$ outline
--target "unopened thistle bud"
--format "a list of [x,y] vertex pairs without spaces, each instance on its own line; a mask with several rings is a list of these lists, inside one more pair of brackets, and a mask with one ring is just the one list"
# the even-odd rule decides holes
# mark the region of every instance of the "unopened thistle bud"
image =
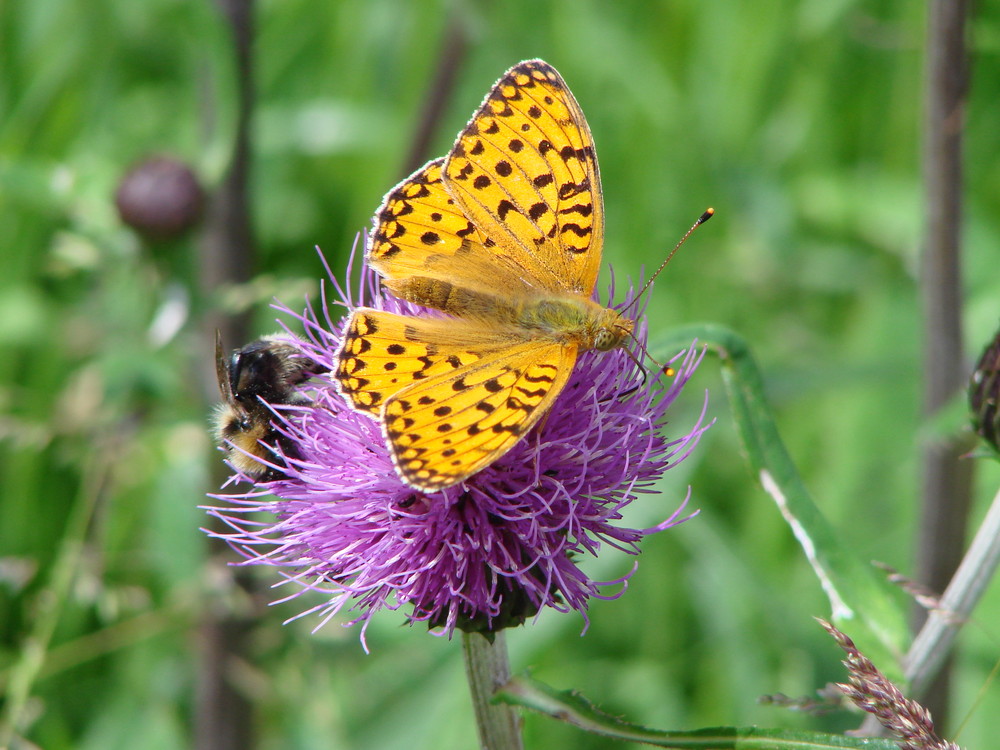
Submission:
[[994,450],[1000,451],[1000,411],[997,406],[1000,401],[1000,331],[998,331],[990,344],[986,347],[977,364],[971,379],[969,390],[969,397],[974,429]]
[[168,240],[181,236],[198,223],[204,210],[205,194],[194,173],[186,164],[170,157],[156,156],[144,160],[133,166],[122,179],[116,192],[115,200],[121,220],[149,240]]

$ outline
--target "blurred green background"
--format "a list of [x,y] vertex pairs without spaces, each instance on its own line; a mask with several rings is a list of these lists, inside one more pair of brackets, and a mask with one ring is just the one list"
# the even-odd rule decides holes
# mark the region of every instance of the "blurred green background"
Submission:
[[[919,158],[924,4],[900,0],[471,2],[265,0],[255,10],[251,201],[256,247],[244,284],[203,289],[207,239],[197,231],[169,242],[145,242],[120,222],[113,203],[118,181],[138,159],[167,153],[189,164],[210,193],[220,184],[232,150],[238,102],[230,29],[209,0],[10,0],[0,5],[0,684],[8,690],[29,638],[54,626],[22,717],[26,738],[44,748],[191,748],[213,616],[240,621],[242,656],[225,667],[226,680],[253,709],[248,730],[259,748],[466,748],[476,743],[457,641],[432,637],[390,612],[374,619],[364,654],[356,630],[305,618],[283,626],[308,600],[265,606],[284,593],[273,570],[255,569],[256,595],[245,594],[198,529],[209,522],[199,506],[222,479],[221,462],[205,430],[215,391],[209,318],[251,313],[251,335],[275,330],[272,296],[297,309],[323,273],[314,244],[338,270],[385,192],[401,178],[442,52],[456,33],[466,41],[428,156],[442,155],[497,77],[518,59],[542,57],[560,70],[587,114],[599,153],[607,215],[606,261],[621,277],[655,265],[707,205],[718,211],[671,262],[649,303],[654,328],[711,320],[734,328],[748,338],[760,362],[785,440],[823,511],[859,555],[912,571],[921,439],[933,427],[920,423],[920,322],[916,278],[922,224]],[[594,601],[586,634],[579,616],[551,613],[509,635],[513,666],[559,688],[577,688],[608,712],[663,729],[752,724],[842,731],[859,723],[857,715],[810,716],[757,703],[761,694],[806,695],[843,676],[839,651],[812,619],[830,610],[797,544],[741,457],[714,359],[707,359],[667,427],[682,433],[711,389],[710,417],[718,420],[689,460],[665,478],[662,496],[644,498],[630,509],[629,523],[650,525],[672,512],[691,484],[698,519],[647,540],[627,593],[615,602]],[[967,125],[965,304],[969,359],[984,347],[1000,317],[1000,107],[1000,5],[981,3],[971,29],[973,76]],[[1000,595],[994,586],[961,639],[950,735],[971,711],[960,741],[967,747],[991,746],[1000,690],[986,681],[1000,653]],[[608,742],[538,717],[526,718],[528,747],[604,748]],[[616,578],[631,569],[633,558],[610,550],[587,567],[595,577]],[[1000,481],[995,465],[978,471],[974,522]],[[71,579],[53,583],[60,557],[73,561]]]

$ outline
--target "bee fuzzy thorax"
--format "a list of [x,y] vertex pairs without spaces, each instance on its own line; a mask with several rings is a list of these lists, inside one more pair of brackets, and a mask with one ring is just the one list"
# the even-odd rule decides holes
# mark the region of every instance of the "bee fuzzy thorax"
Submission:
[[227,457],[234,468],[257,481],[268,481],[279,478],[281,472],[273,466],[281,463],[281,456],[295,453],[292,444],[274,423],[282,419],[276,415],[275,408],[309,405],[312,401],[297,388],[314,374],[327,371],[302,355],[297,343],[287,335],[278,335],[261,338],[225,356],[220,335],[216,343],[216,364],[218,381],[223,400],[215,412],[214,431],[217,442],[227,450]]

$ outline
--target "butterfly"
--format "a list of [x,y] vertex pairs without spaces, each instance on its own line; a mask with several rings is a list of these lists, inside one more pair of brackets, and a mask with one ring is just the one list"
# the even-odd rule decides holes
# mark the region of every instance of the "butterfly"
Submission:
[[366,251],[366,262],[382,276],[382,286],[401,299],[445,313],[442,317],[403,315],[362,307],[351,312],[336,359],[335,384],[352,407],[378,418],[399,478],[422,492],[437,492],[459,483],[503,457],[544,416],[566,384],[581,351],[621,348],[631,337],[634,321],[591,300],[600,268],[604,233],[603,199],[593,139],[581,108],[555,68],[538,59],[512,66],[494,86],[445,157],[433,160],[392,188],[377,211]]

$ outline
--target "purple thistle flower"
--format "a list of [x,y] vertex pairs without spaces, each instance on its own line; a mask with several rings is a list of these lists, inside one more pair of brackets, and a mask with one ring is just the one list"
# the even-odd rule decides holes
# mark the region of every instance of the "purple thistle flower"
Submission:
[[[672,361],[676,373],[666,386],[644,382],[642,373],[624,350],[582,353],[565,388],[541,423],[501,459],[454,487],[430,495],[411,488],[397,476],[378,421],[349,407],[328,373],[315,384],[314,405],[278,407],[275,423],[295,452],[274,460],[285,476],[242,495],[213,495],[229,505],[208,509],[233,530],[217,534],[247,558],[244,565],[272,565],[299,588],[288,599],[307,591],[322,592],[327,600],[298,616],[318,611],[324,622],[345,609],[357,614],[349,624],[368,623],[375,611],[411,606],[410,621],[422,621],[450,636],[455,630],[491,632],[522,623],[544,607],[585,614],[590,597],[618,598],[632,572],[617,581],[593,581],[576,565],[583,552],[596,556],[605,544],[635,555],[642,537],[672,527],[695,514],[680,517],[687,500],[669,517],[650,529],[618,527],[622,509],[640,493],[652,493],[655,480],[689,454],[706,428],[705,408],[688,434],[670,441],[659,432],[666,413],[705,355],[692,347]],[[322,320],[311,307],[301,316],[281,308],[304,323],[303,354],[333,373],[345,321],[332,322],[324,295]],[[356,300],[333,280],[339,303],[349,310],[362,305],[410,315],[438,314],[378,292],[377,276],[365,267]],[[273,523],[260,522],[256,514],[263,509],[278,517]],[[647,324],[639,318],[635,337],[644,344]],[[631,288],[624,306],[639,316]],[[610,595],[603,590],[612,584],[623,584]]]

